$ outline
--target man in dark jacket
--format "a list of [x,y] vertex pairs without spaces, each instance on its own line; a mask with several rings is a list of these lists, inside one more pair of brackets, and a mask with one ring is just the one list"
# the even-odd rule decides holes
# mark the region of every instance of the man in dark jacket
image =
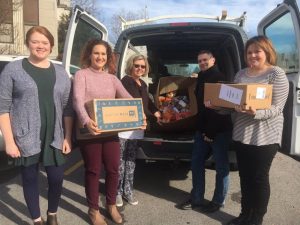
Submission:
[[[229,171],[228,150],[231,139],[231,133],[232,127],[230,115],[221,115],[212,109],[206,108],[203,102],[204,96],[204,83],[214,83],[222,81],[225,81],[225,76],[220,72],[215,64],[215,59],[213,55],[210,51],[204,50],[198,54],[198,62],[200,69],[198,76],[197,85],[195,92],[198,104],[198,128],[196,134],[195,134],[194,147],[192,154],[192,182],[193,186],[190,199],[178,206],[182,209],[187,209],[200,207],[202,211],[208,213],[217,211],[224,205],[229,183]],[[212,151],[216,169],[216,183],[213,198],[208,204],[204,204],[205,182],[205,161],[210,151]]]

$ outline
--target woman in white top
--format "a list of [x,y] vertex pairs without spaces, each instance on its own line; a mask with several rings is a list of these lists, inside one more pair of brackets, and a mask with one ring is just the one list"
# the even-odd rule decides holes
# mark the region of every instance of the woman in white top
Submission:
[[[120,156],[119,177],[118,192],[116,200],[116,205],[120,207],[123,203],[122,197],[131,205],[137,205],[138,203],[137,199],[133,196],[133,183],[135,166],[136,154],[138,147],[138,139],[143,139],[144,135],[144,130],[134,130],[132,131],[119,132],[121,152]],[[122,79],[122,84],[131,95],[132,97],[137,98],[142,98],[144,111],[147,117],[156,117],[158,121],[161,116],[159,110],[155,106],[151,100],[148,95],[147,86],[145,82],[140,78],[146,75],[149,71],[149,65],[146,57],[139,54],[135,54],[127,61],[127,65],[125,71],[127,75]]]

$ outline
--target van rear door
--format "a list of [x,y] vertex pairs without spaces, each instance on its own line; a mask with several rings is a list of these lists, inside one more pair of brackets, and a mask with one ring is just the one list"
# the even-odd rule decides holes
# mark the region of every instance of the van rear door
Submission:
[[75,6],[69,25],[66,39],[64,47],[63,64],[68,73],[72,75],[80,68],[80,53],[87,41],[93,38],[98,38],[107,41],[108,37],[108,33],[106,27],[97,20],[82,9],[78,6]]
[[286,0],[281,4],[279,5],[265,17],[262,20],[258,25],[258,34],[265,35],[271,39],[277,53],[277,64],[286,71],[290,86],[289,95],[284,111],[285,120],[283,134],[282,149],[285,153],[295,155],[300,155],[300,138],[299,140],[300,132],[300,74],[299,69],[300,39],[300,26],[299,28],[300,21],[299,6],[300,0]]

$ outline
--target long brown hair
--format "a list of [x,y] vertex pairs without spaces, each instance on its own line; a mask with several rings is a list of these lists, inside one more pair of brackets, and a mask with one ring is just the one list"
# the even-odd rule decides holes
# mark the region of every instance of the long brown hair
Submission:
[[106,41],[99,39],[90,39],[86,44],[81,54],[80,61],[82,68],[87,68],[92,65],[91,64],[90,56],[91,56],[94,46],[98,45],[102,45],[106,48],[107,56],[107,62],[105,66],[105,68],[109,73],[114,74],[116,73],[115,56],[110,45]]

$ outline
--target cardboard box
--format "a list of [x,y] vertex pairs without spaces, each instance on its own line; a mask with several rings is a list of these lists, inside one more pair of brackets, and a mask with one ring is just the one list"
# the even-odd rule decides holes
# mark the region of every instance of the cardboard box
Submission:
[[155,98],[155,102],[157,107],[159,108],[159,96],[160,96],[171,91],[176,91],[176,96],[183,95],[187,95],[189,100],[190,110],[190,116],[186,118],[175,121],[172,121],[168,123],[164,123],[161,125],[153,124],[155,125],[154,129],[157,129],[163,131],[171,131],[173,132],[177,130],[179,131],[194,130],[196,125],[197,118],[196,117],[198,110],[196,97],[194,93],[195,87],[196,87],[197,79],[189,77],[177,76],[169,76],[165,77],[161,77],[159,81]]
[[86,103],[85,106],[90,117],[97,123],[98,127],[103,132],[99,135],[91,135],[88,130],[82,126],[77,122],[77,127],[76,135],[78,140],[91,139],[100,137],[104,137],[113,135],[120,131],[139,129],[143,126],[143,106],[141,98],[133,98],[131,99],[95,99]]
[[243,109],[249,109],[250,106],[256,109],[267,109],[271,107],[272,97],[272,85],[268,84],[250,83],[252,84],[233,84],[211,83],[205,83],[204,94],[204,101],[211,101],[211,104],[217,106],[229,108],[233,108],[237,105],[243,106]]

